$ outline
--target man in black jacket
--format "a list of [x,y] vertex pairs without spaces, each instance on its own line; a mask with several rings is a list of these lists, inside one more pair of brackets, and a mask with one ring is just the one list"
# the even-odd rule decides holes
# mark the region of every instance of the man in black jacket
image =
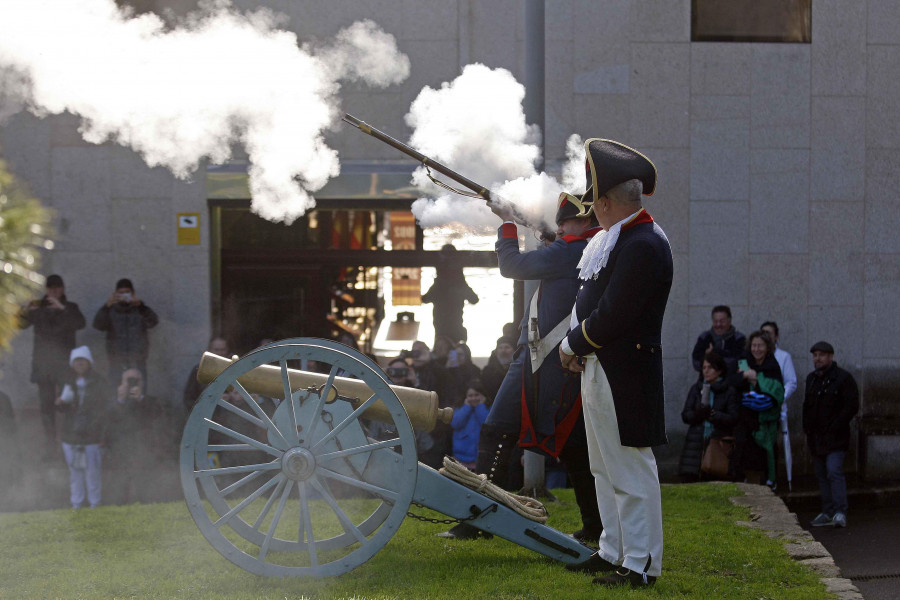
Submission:
[[53,274],[46,278],[46,294],[39,300],[35,300],[25,307],[20,317],[20,325],[23,329],[34,325],[34,341],[32,363],[31,381],[38,386],[41,419],[46,439],[45,458],[53,456],[57,450],[55,414],[55,401],[69,369],[69,354],[76,344],[76,331],[85,327],[85,320],[77,304],[69,301],[66,297],[63,279],[59,275]]
[[846,483],[843,471],[843,463],[849,446],[850,430],[849,424],[859,409],[859,394],[857,385],[852,375],[834,362],[834,348],[828,342],[820,341],[813,345],[811,349],[815,370],[808,375],[802,413],[804,430],[813,459],[814,467],[821,493],[822,512],[810,523],[814,526],[847,527],[847,500]]
[[116,393],[116,397],[109,408],[108,446],[109,504],[127,504],[135,501],[144,503],[169,499],[169,492],[175,481],[176,464],[172,430],[168,425],[168,415],[161,401],[155,397],[145,394],[142,374],[137,368],[131,368],[123,371]]
[[666,444],[661,334],[662,322],[673,276],[672,251],[664,232],[641,205],[641,194],[652,195],[656,185],[656,167],[644,155],[618,142],[594,138],[585,142],[588,188],[582,202],[589,203],[604,232],[595,236],[584,250],[579,273],[581,281],[567,336],[560,345],[561,366],[582,373],[582,397],[591,469],[594,474],[600,516],[604,525],[598,552],[584,562],[567,565],[566,569],[610,575],[593,579],[595,584],[648,586],[661,574],[663,543],[661,499],[657,467],[651,446]]
[[135,293],[134,287],[130,279],[124,278],[117,282],[116,289],[105,304],[98,310],[93,322],[93,328],[106,332],[106,343],[109,366],[109,381],[118,382],[124,370],[134,367],[140,370],[145,384],[147,380],[146,363],[149,352],[149,342],[147,330],[158,325],[158,318],[155,312],[140,299]]
[[743,357],[746,347],[746,337],[732,325],[732,315],[730,307],[725,305],[718,305],[711,310],[712,327],[699,335],[692,352],[692,364],[702,380],[702,364],[705,356],[711,352],[715,352],[724,359],[728,368],[728,372],[722,375],[729,375],[735,373],[738,360]]

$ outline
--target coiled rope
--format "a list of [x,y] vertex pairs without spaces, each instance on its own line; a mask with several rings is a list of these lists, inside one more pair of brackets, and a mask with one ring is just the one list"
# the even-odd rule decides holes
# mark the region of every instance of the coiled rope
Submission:
[[500,503],[529,519],[544,524],[548,518],[548,512],[542,503],[536,499],[511,493],[504,490],[490,481],[486,475],[474,473],[452,457],[445,456],[443,460],[443,467],[438,471],[443,475]]

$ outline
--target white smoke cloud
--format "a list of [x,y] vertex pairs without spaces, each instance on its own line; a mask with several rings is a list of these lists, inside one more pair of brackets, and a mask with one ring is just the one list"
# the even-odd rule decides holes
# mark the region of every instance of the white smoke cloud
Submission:
[[[522,104],[526,90],[506,69],[492,69],[480,64],[470,64],[454,81],[443,83],[440,89],[424,88],[411,106],[405,122],[414,130],[409,143],[418,150],[490,189],[493,195],[512,204],[533,223],[545,222],[553,227],[557,197],[561,191],[583,192],[584,155],[579,136],[573,135],[567,143],[567,163],[564,169],[563,184],[545,173],[538,173],[534,165],[540,158],[540,130],[535,126],[527,125]],[[432,197],[416,200],[412,208],[420,224],[427,228],[455,224],[469,230],[486,231],[495,228],[498,222],[484,202],[442,192],[428,180],[426,170],[420,166],[413,175],[414,184]]]
[[562,184],[565,190],[571,193],[580,193],[584,191],[586,186],[585,167],[586,158],[583,139],[577,134],[573,134],[567,139],[566,146],[566,161],[563,166],[562,173]]
[[86,141],[99,144],[111,139],[140,153],[149,166],[167,166],[177,177],[188,177],[206,159],[218,164],[230,158],[233,144],[243,145],[248,154],[253,210],[268,219],[290,222],[314,205],[311,194],[340,172],[337,153],[325,143],[323,133],[338,120],[337,95],[341,80],[359,80],[380,87],[403,81],[409,74],[409,59],[397,50],[395,39],[367,20],[341,31],[331,43],[320,47],[300,46],[295,34],[275,28],[280,18],[265,9],[240,14],[226,0],[205,5],[203,11],[169,29],[156,14],[133,15],[118,8],[112,0],[4,0],[0,5],[0,90],[0,116],[24,106],[39,116],[69,112],[82,117],[80,132]]

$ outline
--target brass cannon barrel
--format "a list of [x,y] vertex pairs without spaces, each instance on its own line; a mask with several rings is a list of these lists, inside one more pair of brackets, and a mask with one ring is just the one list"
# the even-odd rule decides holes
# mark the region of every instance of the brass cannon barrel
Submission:
[[[399,386],[390,386],[406,410],[412,425],[416,430],[429,431],[433,430],[438,420],[449,425],[453,415],[453,408],[438,408],[438,395],[434,392]],[[268,364],[254,368],[238,378],[238,382],[249,392],[269,397],[283,397],[284,391],[280,368]],[[353,406],[358,406],[372,395],[372,390],[361,380],[335,376],[333,384],[335,390],[339,396],[352,399]],[[210,383],[231,364],[232,360],[206,351],[201,358],[196,379],[203,384]],[[292,369],[288,369],[292,391],[323,386],[327,381],[328,375]],[[364,412],[366,418],[383,422],[394,421],[383,402],[378,401]]]

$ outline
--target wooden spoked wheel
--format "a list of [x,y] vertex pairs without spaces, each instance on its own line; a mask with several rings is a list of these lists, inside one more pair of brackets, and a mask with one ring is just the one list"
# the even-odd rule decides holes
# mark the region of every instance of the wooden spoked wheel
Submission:
[[[287,576],[331,576],[347,572],[369,559],[392,538],[405,516],[415,490],[417,467],[414,433],[404,409],[378,365],[347,346],[320,339],[294,339],[259,348],[231,364],[206,388],[188,419],[182,439],[180,463],[182,484],[188,508],[200,531],[218,552],[245,570],[262,575]],[[279,366],[283,392],[278,398],[260,397],[237,380],[262,364]],[[327,373],[326,384],[301,390],[295,381],[292,385],[288,364],[314,360],[318,372]],[[366,398],[343,397],[336,377],[361,379],[372,393]],[[367,422],[363,414],[377,401],[386,405],[393,422]]]

